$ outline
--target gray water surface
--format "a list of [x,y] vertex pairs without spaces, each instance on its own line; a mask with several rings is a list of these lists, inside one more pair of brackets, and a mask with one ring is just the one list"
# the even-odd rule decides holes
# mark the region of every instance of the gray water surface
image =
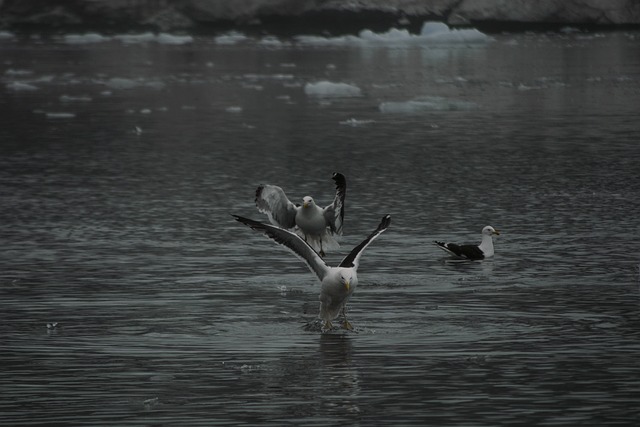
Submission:
[[[636,425],[640,420],[639,216],[640,208],[640,33],[497,35],[489,43],[449,45],[307,45],[251,39],[225,46],[206,36],[185,44],[65,43],[62,39],[1,39],[0,132],[0,337],[0,422],[4,425],[462,425]],[[309,194],[324,205],[332,200],[334,170],[346,174],[348,185],[342,249],[326,256],[334,266],[375,227],[384,213],[393,216],[390,228],[368,248],[360,263],[359,284],[348,311],[356,331],[322,334],[310,327],[318,313],[318,281],[297,258],[265,237],[233,221],[231,213],[267,221],[253,206],[255,188],[263,182],[282,186],[294,202]],[[501,230],[494,259],[472,263],[450,263],[431,241],[479,242],[481,228],[489,224]],[[305,93],[305,85],[322,81],[350,84],[362,90],[359,97],[318,97]]]

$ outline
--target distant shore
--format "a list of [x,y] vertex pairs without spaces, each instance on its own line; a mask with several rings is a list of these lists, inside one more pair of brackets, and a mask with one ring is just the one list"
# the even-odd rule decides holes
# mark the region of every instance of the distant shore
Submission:
[[453,27],[474,27],[486,33],[555,30],[570,27],[586,30],[629,28],[640,28],[640,3],[636,0],[579,0],[568,2],[561,0],[511,0],[507,2],[499,0],[410,0],[330,1],[308,0],[184,0],[180,1],[158,0],[0,0],[0,29],[21,32],[100,31],[104,32],[145,31],[199,32],[212,33],[228,31],[233,29],[251,33],[265,33],[283,35],[302,33],[332,35],[355,33],[365,28],[378,31],[401,27],[413,32],[418,31],[424,20],[442,21]]

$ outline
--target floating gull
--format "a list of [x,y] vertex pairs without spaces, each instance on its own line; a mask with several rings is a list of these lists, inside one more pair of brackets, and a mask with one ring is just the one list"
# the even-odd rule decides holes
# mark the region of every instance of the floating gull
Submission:
[[272,224],[288,229],[293,229],[323,257],[325,249],[335,249],[340,246],[331,234],[342,235],[342,231],[344,216],[344,204],[346,193],[346,178],[340,173],[334,173],[332,178],[336,183],[336,194],[332,203],[324,208],[317,206],[311,196],[304,197],[302,205],[297,205],[291,202],[280,187],[272,185],[261,185],[257,188],[255,202],[259,212],[267,214]]
[[265,235],[282,245],[286,246],[305,262],[312,272],[316,274],[321,283],[319,318],[323,321],[323,330],[328,330],[332,328],[331,321],[341,313],[344,318],[343,328],[349,330],[354,329],[346,317],[346,304],[358,284],[357,273],[360,258],[365,248],[376,238],[389,227],[391,219],[389,215],[385,215],[376,229],[364,240],[351,251],[341,262],[338,267],[329,267],[316,251],[297,234],[272,225],[233,215],[236,220],[258,231],[263,231]]
[[482,231],[482,242],[478,245],[460,245],[453,243],[434,241],[437,246],[457,259],[470,260],[481,260],[490,257],[494,255],[494,248],[492,236],[501,234],[491,226],[485,226]]

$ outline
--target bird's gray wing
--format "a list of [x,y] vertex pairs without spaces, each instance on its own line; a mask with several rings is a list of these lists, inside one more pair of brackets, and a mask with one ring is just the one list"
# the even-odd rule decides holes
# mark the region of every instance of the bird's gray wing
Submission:
[[365,248],[375,239],[383,232],[387,229],[390,224],[391,220],[390,215],[385,215],[376,229],[364,240],[349,253],[342,261],[338,267],[353,267],[357,269],[359,265],[359,261],[362,254]]
[[272,239],[279,244],[288,248],[297,256],[305,262],[312,272],[316,274],[321,282],[330,269],[317,252],[296,234],[281,228],[235,215],[231,215],[238,221],[248,226],[257,231],[263,231],[265,235]]
[[342,236],[344,216],[344,205],[346,194],[346,179],[343,174],[335,172],[332,177],[336,184],[336,192],[335,197],[332,203],[324,208],[323,215],[332,232]]
[[259,212],[267,214],[269,219],[272,224],[285,228],[290,229],[295,227],[295,218],[297,210],[296,206],[288,199],[281,187],[270,185],[259,185],[256,192],[255,202]]

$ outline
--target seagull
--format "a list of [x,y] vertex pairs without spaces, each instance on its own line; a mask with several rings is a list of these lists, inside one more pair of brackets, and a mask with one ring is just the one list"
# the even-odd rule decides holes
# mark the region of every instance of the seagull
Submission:
[[336,268],[328,266],[319,254],[302,238],[296,233],[271,225],[238,216],[231,215],[238,221],[257,231],[261,231],[275,242],[288,248],[297,256],[304,261],[321,282],[319,318],[323,321],[322,331],[330,330],[334,327],[331,322],[341,313],[344,319],[342,326],[347,330],[354,329],[346,316],[346,305],[358,284],[357,274],[360,258],[365,248],[375,239],[389,227],[391,219],[390,215],[385,215],[376,229],[347,255]]
[[336,184],[336,193],[333,202],[324,208],[318,206],[312,197],[306,195],[302,200],[302,204],[298,205],[291,202],[280,187],[273,185],[259,185],[256,191],[255,202],[259,212],[267,214],[272,224],[295,232],[303,238],[316,251],[324,258],[326,249],[337,249],[339,245],[332,235],[335,234],[342,235],[344,216],[344,205],[346,193],[346,178],[340,173],[334,173],[332,177]]
[[492,236],[501,234],[491,226],[485,226],[482,231],[482,239],[480,245],[460,245],[453,243],[449,243],[437,241],[434,242],[437,246],[457,259],[466,260],[481,260],[490,257],[494,255],[494,248]]

